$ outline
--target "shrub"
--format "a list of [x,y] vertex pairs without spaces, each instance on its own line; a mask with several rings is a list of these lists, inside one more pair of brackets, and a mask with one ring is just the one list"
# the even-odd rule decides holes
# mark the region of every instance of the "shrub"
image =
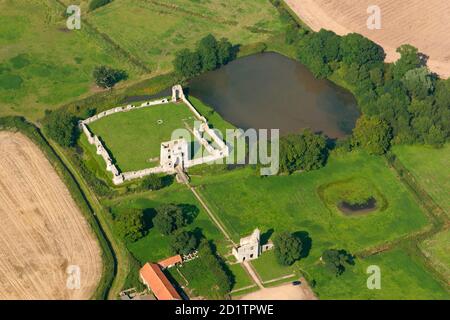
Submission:
[[111,89],[119,82],[128,78],[127,73],[123,70],[114,69],[106,66],[99,66],[94,69],[93,74],[96,83],[99,87]]
[[92,11],[96,9],[106,5],[113,1],[111,0],[91,0],[91,1],[89,5],[89,10]]
[[64,147],[70,147],[74,145],[78,135],[77,124],[77,118],[70,113],[64,110],[59,110],[57,111],[52,111],[47,113],[44,122],[44,131],[49,137],[60,145]]
[[164,187],[164,179],[155,174],[151,174],[143,179],[141,184],[144,189],[149,190],[158,190]]
[[156,208],[157,214],[154,218],[153,221],[154,226],[164,235],[168,235],[172,233],[176,230],[186,225],[186,220],[180,207],[172,204],[166,204]]
[[130,242],[134,242],[138,240],[144,236],[145,227],[144,220],[144,215],[142,210],[134,209],[130,209],[117,215],[115,219],[115,223],[116,229],[119,235],[126,241]]
[[186,231],[182,231],[176,233],[172,236],[170,241],[170,245],[173,251],[178,254],[182,254],[184,255],[188,254],[198,247],[198,241],[195,235],[191,232]]
[[326,268],[337,276],[341,275],[345,270],[347,265],[354,265],[354,257],[350,254],[344,250],[329,249],[324,251],[322,256],[322,260],[325,264]]

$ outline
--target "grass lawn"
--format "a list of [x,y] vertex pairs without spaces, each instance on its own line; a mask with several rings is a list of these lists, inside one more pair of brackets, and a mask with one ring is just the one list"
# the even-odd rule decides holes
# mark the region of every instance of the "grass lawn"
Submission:
[[[89,125],[93,133],[97,135],[104,141],[106,146],[110,151],[121,171],[130,171],[142,169],[159,165],[160,146],[161,142],[171,140],[172,133],[177,129],[185,129],[184,121],[192,128],[194,121],[194,116],[185,104],[179,103],[168,103],[170,104],[159,105],[126,112],[117,113],[100,119]],[[158,120],[164,121],[159,125]],[[149,161],[155,159],[157,161]]]
[[[395,249],[395,250],[371,256],[363,260],[357,259],[356,264],[348,268],[341,276],[337,277],[331,274],[323,267],[317,264],[311,270],[311,277],[317,281],[315,291],[321,299],[450,299],[450,294],[426,269],[421,262],[401,249]],[[367,278],[370,276],[366,272],[368,265],[376,265],[380,267],[381,277],[381,290],[369,290],[367,287]]]
[[277,261],[273,250],[263,253],[258,259],[250,261],[251,263],[257,271],[263,282],[269,281],[278,278],[292,274],[296,272],[295,266],[284,266],[280,265]]
[[[159,165],[160,142],[171,140],[173,131],[177,129],[186,129],[185,122],[191,129],[194,125],[195,117],[185,104],[179,103],[175,104],[171,103],[125,112],[117,113],[103,118],[88,125],[93,133],[101,137],[122,172],[143,169]],[[190,97],[189,99],[200,113],[205,116],[212,127],[222,131],[224,136],[226,128],[234,128],[232,125],[222,119],[219,114],[196,98]],[[103,179],[112,175],[105,170],[105,165],[97,166],[98,162],[102,163],[103,159],[95,153],[95,148],[87,144],[87,140],[82,137],[79,142],[87,154],[85,158],[90,162],[89,167],[93,169],[98,177]],[[204,150],[198,143],[194,143],[192,152],[195,158],[201,155]],[[191,141],[195,141],[193,135],[189,133]],[[158,124],[157,120],[162,120],[163,124]]]
[[231,265],[228,265],[229,270],[231,271],[234,277],[232,290],[234,290],[254,285],[256,285],[250,277],[245,269],[239,264],[235,264]]
[[237,0],[216,0],[202,1],[180,0],[150,0],[146,1],[136,0],[117,0],[88,14],[88,18],[101,32],[105,33],[126,50],[146,63],[155,74],[164,73],[172,70],[172,62],[175,52],[184,48],[193,48],[198,40],[209,33],[214,34],[217,38],[226,37],[234,44],[245,45],[265,40],[275,32],[279,32],[282,26],[275,8],[266,0],[241,1]]
[[[437,271],[442,274],[445,278],[450,279],[450,234],[450,230],[445,230],[422,242],[419,246],[423,253],[430,259],[432,264]],[[448,282],[450,286],[450,280]]]
[[450,171],[448,170],[450,163],[450,144],[446,144],[442,149],[436,149],[428,146],[416,145],[411,146],[405,145],[395,146],[393,150],[403,164],[414,176],[417,182],[450,217]]
[[71,31],[67,29],[62,7],[54,1],[22,1],[6,0],[0,2],[0,62],[0,116],[11,115],[22,115],[32,120],[36,120],[44,115],[44,110],[54,108],[60,104],[77,98],[90,92],[93,84],[92,72],[95,66],[103,64],[127,70],[133,79],[133,68],[125,61],[115,56],[109,45],[85,29]]

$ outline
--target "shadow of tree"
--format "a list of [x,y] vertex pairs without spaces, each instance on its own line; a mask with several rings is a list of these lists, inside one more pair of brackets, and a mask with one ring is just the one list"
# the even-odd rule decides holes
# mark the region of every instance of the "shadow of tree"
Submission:
[[143,210],[143,213],[144,227],[146,231],[151,230],[149,229],[153,228],[153,218],[156,216],[157,212],[154,208],[148,208]]
[[267,244],[267,243],[274,232],[274,229],[272,228],[270,229],[265,232],[261,234],[260,241],[261,245]]
[[300,258],[305,258],[309,255],[312,245],[312,239],[307,231],[300,231],[292,233],[294,234],[292,235],[297,238],[301,241],[302,245],[302,249]]

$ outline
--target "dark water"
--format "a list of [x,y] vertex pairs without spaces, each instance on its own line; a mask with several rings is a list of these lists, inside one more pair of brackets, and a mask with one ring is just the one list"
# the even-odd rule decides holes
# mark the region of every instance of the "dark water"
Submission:
[[189,85],[189,94],[200,99],[215,109],[222,117],[236,126],[243,129],[252,128],[259,129],[264,128],[268,129],[277,128],[284,134],[299,131],[305,128],[309,128],[316,132],[322,132],[332,138],[338,138],[350,133],[354,126],[359,113],[355,99],[350,93],[327,80],[318,80],[300,63],[275,53],[263,53],[239,59],[218,70],[206,73],[192,80]]
[[368,213],[377,209],[376,203],[377,203],[375,198],[372,197],[368,199],[366,203],[360,204],[351,204],[347,202],[344,201],[339,204],[338,207],[342,212],[348,215],[352,215]]

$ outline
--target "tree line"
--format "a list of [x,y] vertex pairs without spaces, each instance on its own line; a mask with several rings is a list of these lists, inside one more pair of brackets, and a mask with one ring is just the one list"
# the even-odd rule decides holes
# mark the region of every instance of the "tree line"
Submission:
[[[334,32],[322,29],[318,33],[307,30],[292,21],[287,26],[285,41],[296,46],[298,59],[318,78],[330,77],[334,80],[342,81],[355,95],[365,118],[357,123],[357,131],[349,145],[368,147],[371,153],[378,154],[385,153],[391,143],[400,144],[420,143],[440,147],[450,138],[450,79],[442,80],[425,66],[426,57],[413,46],[407,44],[397,48],[400,58],[394,63],[384,63],[385,53],[379,45],[359,34],[353,33],[343,36],[338,36]],[[373,130],[378,134],[371,137]]]
[[235,49],[229,40],[225,38],[218,40],[211,34],[209,34],[201,39],[197,44],[195,50],[183,49],[177,52],[174,59],[173,64],[175,72],[181,77],[187,79],[197,76],[201,73],[214,70],[222,66],[235,59],[236,55]]

